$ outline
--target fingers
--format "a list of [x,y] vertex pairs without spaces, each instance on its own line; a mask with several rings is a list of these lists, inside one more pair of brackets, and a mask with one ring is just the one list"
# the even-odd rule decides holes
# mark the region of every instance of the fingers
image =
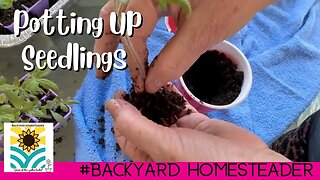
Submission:
[[[110,29],[110,13],[114,11],[115,10],[114,1],[109,1],[100,11],[100,17],[103,18],[104,22],[104,32],[102,36],[98,39],[95,40],[94,51],[96,53],[100,54],[100,55],[106,52],[113,52],[116,50],[120,40],[120,37],[113,34]],[[105,72],[100,68],[96,70],[96,77],[100,79],[104,79],[110,75],[111,71],[108,73]],[[95,59],[96,63],[100,63],[102,62],[98,62]],[[108,56],[104,57],[107,58],[107,57]],[[107,61],[107,60],[108,59],[104,60]]]
[[114,94],[114,99],[123,99],[125,95],[125,92],[120,90],[118,91]]
[[157,161],[156,157],[157,158],[162,157],[164,153],[170,151],[167,149],[168,145],[168,139],[172,133],[169,128],[165,128],[154,123],[143,116],[141,114],[137,109],[130,104],[122,100],[110,100],[106,105],[107,108],[112,116],[114,120],[115,125],[120,134],[124,136],[127,140],[146,153],[149,154],[151,158]]
[[[198,112],[193,106],[189,104],[187,100],[184,97],[186,104],[186,108],[179,114],[178,118],[180,118],[184,116],[188,115],[192,113],[198,113]],[[182,97],[182,95],[178,89],[170,82],[168,82],[165,87],[166,88],[171,91],[173,91],[181,95]]]
[[199,113],[194,113],[196,114],[191,114],[187,116],[182,117],[177,123],[177,127],[181,127],[193,129],[207,133],[219,137],[230,140],[231,141],[236,143],[240,142],[245,146],[249,145],[253,148],[261,149],[266,147],[265,143],[259,138],[248,131],[237,126],[231,123],[216,119],[210,119],[207,117]]
[[200,125],[203,123],[208,123],[206,122],[210,119],[208,117],[200,113],[192,113],[192,114],[185,116],[179,119],[179,120],[176,125],[179,127],[191,129],[197,130],[205,132],[209,134],[214,134],[210,131],[205,131],[206,129],[201,127],[200,129],[199,126]]
[[133,144],[129,141],[123,136],[121,135],[117,129],[116,127],[115,129],[115,133],[116,139],[120,147],[124,154],[126,154],[129,158],[129,159],[134,161],[137,162],[141,162],[152,161],[152,160],[149,155],[144,152],[138,148],[137,147],[137,146]]
[[[219,43],[231,34],[228,28],[234,30],[235,28],[226,26],[231,23],[224,20],[233,15],[229,12],[223,11],[221,9],[229,9],[230,3],[234,3],[237,1],[220,1],[204,0],[202,1],[191,1],[192,13],[188,18],[180,11],[176,14],[174,14],[175,21],[178,27],[178,31],[172,39],[168,43],[159,54],[158,58],[153,61],[153,65],[150,66],[145,84],[146,91],[152,93],[156,92],[160,88],[167,82],[177,79],[183,75],[194,63],[202,54],[215,44]],[[233,22],[230,24],[237,24]]]
[[[205,51],[214,43],[213,40],[209,40],[212,33],[208,27],[203,27],[204,25],[199,24],[199,19],[194,19],[199,17],[192,15],[182,26],[177,33],[168,43],[163,49],[158,56],[153,62],[148,71],[147,78],[145,84],[146,91],[150,93],[154,93],[159,89],[167,82],[177,79],[182,76]],[[203,17],[199,18],[202,19]]]
[[[155,5],[153,1],[147,0],[149,1],[134,0],[130,0],[126,10],[127,11],[139,12],[143,18],[143,23],[141,27],[134,30],[134,35],[129,38],[131,42],[132,46],[131,47],[127,44],[123,42],[125,48],[127,53],[127,61],[131,76],[133,80],[134,85],[134,90],[137,92],[144,92],[144,84],[147,70],[148,66],[148,61],[147,38],[150,36],[157,22],[160,13]],[[135,52],[130,50],[130,48],[134,48]],[[135,17],[135,21],[137,20]]]

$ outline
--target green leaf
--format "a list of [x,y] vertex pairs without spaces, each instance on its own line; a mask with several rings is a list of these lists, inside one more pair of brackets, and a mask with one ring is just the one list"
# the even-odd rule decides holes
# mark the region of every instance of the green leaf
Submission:
[[68,105],[80,104],[81,103],[75,100],[67,100],[65,103]]
[[40,84],[40,85],[46,89],[50,89],[54,91],[57,91],[58,89],[58,85],[51,81],[47,79],[39,78],[35,80]]
[[[37,78],[41,78],[46,77],[51,73],[50,69],[47,68],[43,70],[37,69],[36,69],[30,74],[33,76]],[[46,65],[44,64],[46,63],[42,64],[42,65]]]
[[42,106],[41,109],[44,110],[48,110],[46,109],[50,110],[54,109],[56,105],[57,104],[52,101],[48,101],[47,100],[46,105]]
[[182,9],[187,15],[190,15],[192,11],[191,6],[189,0],[158,0],[158,4],[163,10],[167,10],[168,5],[172,3],[173,4],[179,5]]
[[57,113],[56,112],[50,111],[54,119],[64,127],[68,126],[67,125],[67,122],[64,118],[64,117]]
[[0,154],[3,154],[4,150],[1,146],[0,149]]
[[12,90],[15,88],[11,85],[5,84],[1,85],[0,86],[0,92],[3,92],[8,90]]
[[20,86],[20,82],[18,78],[15,77],[13,86],[18,87]]
[[0,121],[0,133],[3,134],[4,125],[2,121]]
[[25,80],[22,85],[22,88],[34,95],[38,95],[37,94],[43,93],[43,91],[39,86],[39,84],[37,80],[33,78],[31,78],[26,80]]
[[0,106],[0,115],[2,113],[6,113],[14,108],[10,107],[12,106],[5,104],[7,105],[4,105]]
[[121,3],[126,4],[128,3],[128,0],[120,0]]
[[13,4],[13,0],[0,0],[0,9],[7,9],[11,8]]
[[4,78],[6,77],[0,76],[0,85],[6,84],[7,82],[8,81]]
[[34,102],[28,101],[24,101],[19,109],[23,112],[30,112],[34,107],[38,105],[39,104]]
[[7,98],[12,105],[17,108],[20,108],[23,102],[23,99],[20,98],[17,91],[11,91],[9,90],[4,92]]
[[1,114],[0,117],[2,123],[7,122],[16,122],[18,120],[14,114]]
[[4,103],[6,99],[6,98],[5,94],[0,94],[0,104],[4,104]]
[[38,109],[34,109],[30,111],[29,114],[38,118],[43,118],[47,116],[47,114],[42,111]]
[[66,105],[62,103],[59,104],[59,105],[61,109],[65,112],[69,111],[68,110],[68,109],[67,105]]

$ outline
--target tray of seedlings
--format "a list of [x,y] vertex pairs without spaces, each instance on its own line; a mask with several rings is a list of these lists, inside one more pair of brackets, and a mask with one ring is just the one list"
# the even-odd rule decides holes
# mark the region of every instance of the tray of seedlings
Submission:
[[24,11],[28,14],[28,18],[25,17],[24,15],[20,16],[20,23],[24,23],[25,19],[37,18],[42,22],[42,17],[46,9],[48,9],[51,16],[56,15],[60,9],[64,8],[70,0],[0,0],[0,48],[12,47],[20,44],[26,41],[34,35],[30,27],[26,27],[25,30],[21,31],[20,35],[16,36],[14,33],[14,23],[15,19],[14,16],[16,10]]

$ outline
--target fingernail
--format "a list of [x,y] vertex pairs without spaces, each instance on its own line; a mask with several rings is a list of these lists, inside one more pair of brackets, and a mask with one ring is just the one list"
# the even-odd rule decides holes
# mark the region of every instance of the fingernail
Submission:
[[157,80],[150,80],[152,81],[147,81],[146,84],[146,88],[147,92],[151,93],[155,93],[156,92],[165,85],[164,84],[164,83],[161,82]]
[[165,88],[172,88],[173,87],[173,83],[172,82],[168,82],[165,86]]
[[125,95],[123,91],[119,90],[117,91],[116,92],[113,96],[113,99],[123,99]]
[[111,100],[109,100],[106,104],[106,106],[107,110],[112,114],[110,115],[116,114],[121,107],[121,105],[117,100],[113,99]]

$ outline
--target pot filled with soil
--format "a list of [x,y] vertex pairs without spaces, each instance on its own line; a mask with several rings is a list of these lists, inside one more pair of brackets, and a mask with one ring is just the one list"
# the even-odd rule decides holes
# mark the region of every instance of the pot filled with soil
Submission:
[[187,72],[181,77],[177,83],[177,87],[189,103],[202,113],[207,113],[213,110],[218,110],[231,108],[242,102],[248,95],[251,89],[252,83],[252,71],[249,62],[240,50],[230,43],[226,41],[223,41],[210,49],[202,55],[199,58]]

